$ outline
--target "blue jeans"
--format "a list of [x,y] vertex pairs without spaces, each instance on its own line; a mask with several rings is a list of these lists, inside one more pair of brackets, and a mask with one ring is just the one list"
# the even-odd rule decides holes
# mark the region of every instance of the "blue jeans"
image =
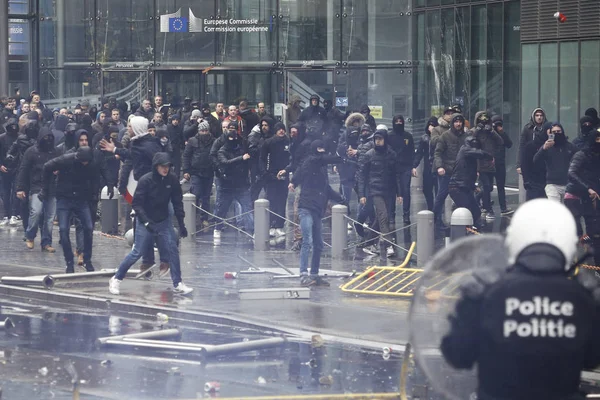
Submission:
[[[191,175],[191,193],[196,196],[196,205],[201,204],[201,208],[211,213],[210,204],[210,198],[212,190],[213,177],[206,177],[195,175]],[[200,213],[203,220],[207,220],[209,219],[208,215],[201,211],[197,211]]]
[[436,220],[441,220],[445,201],[448,195],[448,186],[451,178],[450,174],[446,173],[446,175],[438,176],[438,192],[435,200],[433,212],[434,212]]
[[[227,188],[221,187],[221,193],[219,201],[219,206],[216,215],[221,219],[225,219],[230,206],[235,199],[241,206],[241,213],[246,213],[252,210],[251,198],[249,189],[245,188]],[[250,212],[242,217],[244,228],[246,232],[253,232],[254,228],[254,223],[253,216]],[[221,229],[223,223],[219,223],[215,229]]]
[[84,200],[74,199],[58,198],[56,210],[59,224],[60,240],[63,251],[64,259],[68,266],[72,267],[74,263],[72,248],[69,235],[70,231],[70,219],[71,213],[81,221],[83,232],[83,255],[84,263],[87,264],[91,262],[92,252],[92,245],[93,227],[90,209],[89,202]]
[[136,220],[136,227],[133,247],[131,251],[120,264],[115,277],[116,279],[123,280],[131,266],[137,262],[142,256],[142,251],[147,248],[153,246],[154,241],[156,241],[161,257],[166,256],[170,264],[170,271],[174,286],[177,286],[181,281],[181,275],[179,266],[179,262],[175,263],[171,258],[174,252],[179,260],[177,245],[173,240],[174,236],[174,230],[170,218],[167,219],[159,223],[154,224],[155,233],[149,232],[144,225],[140,223]]
[[42,249],[46,246],[52,245],[52,238],[53,222],[56,212],[56,198],[52,197],[47,198],[44,202],[40,202],[37,193],[29,196],[29,215],[28,226],[25,235],[26,239],[32,241],[35,239],[38,228],[41,222],[41,245]]
[[323,249],[322,224],[320,216],[310,210],[299,208],[298,211],[300,221],[300,225],[302,233],[302,243],[300,253],[300,274],[305,276],[308,272],[308,267],[309,255],[312,249],[312,255],[310,275],[318,275],[319,271],[321,254]]

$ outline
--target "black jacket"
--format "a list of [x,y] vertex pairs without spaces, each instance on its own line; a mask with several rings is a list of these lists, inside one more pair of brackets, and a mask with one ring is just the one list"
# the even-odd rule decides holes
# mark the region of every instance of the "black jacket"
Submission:
[[535,162],[534,158],[540,148],[548,138],[547,134],[541,130],[536,132],[536,135],[534,139],[525,145],[525,146],[520,152],[521,157],[520,162],[525,189],[528,190],[534,189],[543,190],[546,184],[546,168],[545,163],[541,161]]
[[185,141],[183,135],[183,128],[181,124],[175,126],[171,123],[167,124],[167,129],[169,141],[175,154],[179,154],[185,146]]
[[[122,148],[117,148],[115,154],[120,156],[123,161],[129,159],[130,159],[133,166],[134,179],[139,181],[139,179],[144,175],[152,171],[152,161],[155,154],[163,150],[160,139],[149,134],[139,137],[134,137],[131,141],[131,145],[130,149]],[[129,176],[120,178],[127,180]]]
[[6,157],[9,150],[16,141],[19,136],[18,131],[11,133],[7,132],[0,135],[0,164],[8,167],[6,164]]
[[215,171],[215,175],[219,178],[221,177],[221,173],[219,167],[218,153],[220,149],[224,146],[226,141],[227,136],[228,135],[224,134],[215,139],[210,150],[209,156],[212,162]]
[[169,217],[169,203],[172,203],[175,216],[179,222],[179,226],[183,226],[184,216],[182,189],[177,177],[171,172],[164,177],[159,174],[156,166],[170,162],[168,154],[160,152],[156,154],[153,158],[152,170],[140,178],[133,197],[132,203],[132,207],[140,221],[144,224],[148,222],[151,223],[159,223],[165,220]]
[[199,126],[198,120],[194,121],[189,120],[184,123],[183,130],[183,140],[186,141],[195,136],[198,132],[198,124]]
[[577,150],[573,144],[569,142],[564,137],[564,142],[556,141],[555,145],[547,150],[544,150],[542,145],[534,157],[534,163],[545,163],[546,167],[546,184],[566,185],[568,182],[568,172],[570,163],[573,156]]
[[522,131],[520,136],[518,154],[517,163],[516,167],[521,169],[521,161],[523,157],[522,153],[524,150],[526,145],[532,141],[533,141],[537,133],[541,131],[543,126],[546,121],[546,117],[540,126],[536,125],[534,119],[535,113],[540,111],[544,113],[544,117],[546,114],[542,108],[535,108],[532,113],[530,120],[524,127]]
[[292,177],[291,183],[301,188],[298,204],[298,208],[305,209],[315,213],[319,216],[322,216],[330,199],[342,203],[343,199],[341,195],[330,187],[327,172],[327,166],[330,164],[335,164],[341,161],[339,157],[322,154],[311,154],[296,171]]
[[[477,138],[481,144],[481,150],[493,156],[498,150],[503,149],[504,145],[502,138],[495,130],[486,130],[482,129],[480,130],[476,127],[471,130],[471,135]],[[493,173],[496,171],[494,163],[492,162],[492,158],[479,159],[478,168],[479,172]]]
[[430,142],[431,136],[428,132],[422,135],[422,136],[416,149],[414,159],[413,168],[417,168],[421,162],[422,159],[424,163],[423,173],[431,173],[430,146]]
[[451,175],[453,172],[459,150],[464,143],[467,134],[462,130],[457,132],[454,128],[452,128],[442,134],[438,141],[435,149],[433,171],[437,173],[437,168],[444,168],[446,172],[446,175]]
[[[298,132],[296,137],[291,138],[290,143],[290,156],[291,156],[289,164],[284,168],[286,172],[294,172],[306,157],[307,151],[306,145],[303,144],[306,139],[306,134],[303,123],[298,123],[290,126],[290,132],[294,127]],[[307,146],[310,146],[310,142],[308,142]]]
[[37,138],[22,134],[18,136],[17,140],[13,142],[6,155],[5,160],[5,165],[8,169],[10,173],[17,173],[24,154],[26,150],[33,146],[37,143]]
[[[248,108],[239,112],[239,116],[243,119],[244,123],[243,124],[243,128],[242,137],[247,138],[253,128],[258,124],[261,119],[252,109]],[[273,124],[270,124],[271,128],[273,127]]]
[[100,171],[97,163],[93,161],[84,166],[76,157],[78,155],[74,152],[60,156],[49,161],[43,166],[43,189],[45,193],[49,193],[51,184],[54,180],[54,172],[58,171],[56,178],[56,198],[60,198],[84,201],[91,201],[95,199],[100,189]]
[[211,159],[210,154],[213,143],[216,141],[211,134],[204,135],[206,138],[199,134],[189,139],[183,153],[183,173],[187,173],[203,177],[212,178],[214,175],[214,169],[215,165]]
[[[253,175],[256,176],[260,175],[260,157],[263,145],[266,141],[274,136],[274,121],[267,117],[260,119],[259,125],[256,125],[247,136],[248,147],[248,151],[251,156],[249,165]],[[261,126],[263,122],[267,122],[269,125],[269,132],[264,133]]]
[[404,126],[400,127],[403,129],[397,129],[395,125],[393,129],[388,134],[388,141],[389,145],[396,154],[397,160],[397,170],[401,173],[412,169],[414,161],[415,146],[413,136],[409,131],[403,130]]
[[[590,291],[577,278],[569,279],[564,273],[530,272],[518,265],[495,282],[487,286],[480,294],[469,288],[461,290],[463,294],[456,304],[455,312],[450,318],[450,330],[442,340],[440,348],[447,362],[457,369],[470,369],[477,363],[478,385],[478,398],[486,400],[499,399],[540,399],[555,400],[578,399],[581,370],[595,368],[600,362],[598,305]],[[556,311],[544,312],[545,304],[553,311],[552,304],[558,304],[560,310],[569,305],[556,316]],[[538,297],[542,306],[522,307],[527,303],[535,305]],[[571,325],[573,330],[570,338],[565,327]],[[557,328],[558,323],[563,325],[562,336]],[[513,308],[517,301],[521,307]],[[551,330],[549,323],[556,327]],[[509,307],[509,298],[513,305]]]
[[[16,182],[16,191],[24,191],[28,196],[34,194],[39,193],[43,187],[43,168],[45,163],[58,156],[58,152],[54,146],[54,138],[52,132],[46,128],[41,128],[37,144],[27,149],[24,154],[19,170]],[[48,136],[52,137],[52,146],[48,147],[44,147],[41,139]],[[48,195],[54,196],[55,192],[55,186],[52,181],[48,186]]]
[[208,113],[210,114],[204,114],[203,113],[202,118],[209,123],[210,127],[210,131],[214,138],[221,136],[222,132],[222,128],[221,121],[217,118],[212,115],[212,113]]
[[464,188],[471,190],[475,190],[475,183],[477,179],[477,175],[478,161],[484,159],[490,160],[494,157],[491,154],[484,151],[465,144],[460,148],[449,184],[449,186]]
[[343,161],[337,168],[340,178],[340,184],[354,184],[356,180],[356,176],[358,169],[358,153],[354,156],[349,156],[346,152],[350,149],[357,150],[359,145],[359,136],[358,127],[357,129],[347,131],[341,135],[337,149],[337,154]]
[[573,157],[570,164],[568,172],[568,183],[566,188],[566,192],[573,194],[579,197],[583,200],[587,201],[588,197],[588,190],[593,189],[596,193],[600,193],[600,153],[594,153],[591,149],[587,148],[577,152]]
[[221,147],[217,154],[218,160],[218,167],[221,174],[222,183],[222,187],[226,189],[247,189],[249,186],[249,160],[243,160],[243,155],[247,153],[247,146],[244,140],[238,137],[234,144],[225,139],[225,144]]
[[265,140],[260,153],[260,160],[259,164],[260,168],[260,175],[269,180],[276,180],[278,172],[284,169],[290,163],[290,142],[287,135],[282,137],[274,136]]
[[375,147],[366,152],[364,161],[360,166],[358,177],[358,192],[359,198],[370,196],[382,196],[387,199],[391,193],[394,193],[394,185],[396,188],[396,193],[402,193],[400,181],[400,177],[397,170],[397,157],[395,152],[387,145],[385,150],[380,152]]
[[506,149],[510,149],[512,147],[513,143],[508,134],[504,130],[501,132],[495,132],[501,137],[503,142],[503,146],[500,146],[497,150],[494,155],[494,160],[497,167],[506,165]]

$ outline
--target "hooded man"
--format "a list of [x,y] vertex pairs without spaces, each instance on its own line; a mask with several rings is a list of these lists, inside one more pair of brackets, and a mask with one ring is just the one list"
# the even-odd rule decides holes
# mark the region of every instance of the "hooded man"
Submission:
[[185,295],[189,294],[194,290],[182,282],[177,241],[169,210],[172,204],[173,211],[179,225],[179,234],[181,238],[187,237],[188,233],[184,223],[183,194],[177,177],[170,172],[171,163],[168,154],[159,151],[153,156],[152,170],[140,178],[133,197],[132,207],[137,216],[134,243],[132,250],[125,258],[120,265],[115,276],[109,280],[109,293],[116,295],[120,295],[120,285],[130,267],[141,258],[146,249],[156,242],[161,258],[166,259],[171,266],[170,271],[174,293]]
[[[348,215],[350,215],[350,208],[349,203],[352,197],[352,192],[356,185],[356,174],[358,170],[358,149],[361,127],[359,124],[364,123],[364,118],[359,112],[351,115],[347,118],[346,125],[346,130],[340,139],[336,154],[342,159],[342,163],[337,166],[337,171],[340,177],[340,192],[347,202],[345,205],[348,207]],[[367,127],[370,134],[370,127],[365,124],[361,126]]]
[[293,94],[290,98],[286,112],[286,120],[288,124],[292,125],[299,121],[300,116],[303,110],[300,106],[301,100],[297,94]]
[[452,121],[452,117],[455,113],[454,108],[446,108],[443,115],[437,119],[438,124],[432,129],[430,139],[430,149],[429,153],[432,166],[432,172],[436,178],[438,175],[436,168],[433,167],[435,150],[438,141],[443,133],[444,133],[450,129],[450,124]]
[[323,104],[325,110],[327,114],[327,120],[324,128],[325,134],[325,143],[330,154],[334,154],[336,150],[338,142],[340,138],[340,133],[345,121],[345,114],[341,112],[338,108],[333,106],[333,102],[330,100],[325,100]]
[[537,130],[533,141],[527,143],[522,150],[520,162],[527,201],[538,198],[546,198],[545,188],[546,184],[546,173],[545,162],[534,162],[534,157],[548,139],[548,133],[551,127],[551,122],[546,122],[541,130]]
[[287,176],[278,177],[278,172],[285,168],[288,164],[290,160],[290,142],[284,123],[277,122],[274,127],[275,135],[265,140],[261,148],[259,164],[260,170],[260,174],[265,183],[266,196],[270,203],[270,208],[276,215],[271,216],[270,236],[281,236],[285,235],[284,226],[285,221],[280,216],[286,216],[286,207],[288,195],[288,181]]
[[579,223],[580,217],[584,217],[587,236],[591,242],[594,252],[595,265],[600,267],[600,209],[597,205],[600,198],[600,131],[595,130],[587,135],[588,142],[584,149],[577,152],[572,159],[569,168],[568,177],[569,183],[567,184],[564,202],[573,214],[577,223],[578,236],[585,240],[581,224]]
[[220,136],[222,132],[221,125],[221,120],[215,117],[211,112],[209,103],[203,103],[201,106],[202,119],[208,122],[210,126],[210,132],[215,139]]
[[518,153],[517,164],[517,171],[520,175],[522,173],[521,168],[521,160],[523,156],[522,153],[525,147],[529,142],[533,141],[536,136],[542,129],[547,120],[545,112],[542,108],[535,108],[532,113],[530,121],[525,125],[520,136]]
[[35,236],[41,224],[41,250],[54,254],[55,250],[52,246],[52,236],[53,222],[56,212],[55,183],[50,183],[48,192],[42,201],[37,195],[42,191],[43,169],[45,163],[56,157],[58,153],[54,146],[54,138],[51,130],[44,127],[40,129],[37,144],[26,150],[23,156],[16,183],[17,197],[22,200],[29,198],[29,214],[28,225],[25,235],[27,249],[33,249]]
[[367,104],[360,107],[360,112],[365,118],[365,123],[369,125],[374,132],[376,129],[376,123],[374,118],[371,114],[371,111]]
[[583,150],[587,146],[589,142],[588,137],[590,133],[594,133],[595,130],[594,125],[594,119],[590,116],[586,115],[580,119],[580,133],[577,138],[573,141],[573,145],[579,150]]
[[476,197],[477,201],[481,198],[485,212],[485,219],[492,222],[495,218],[495,214],[492,208],[491,201],[491,193],[493,189],[493,181],[496,170],[493,157],[499,149],[503,148],[504,143],[501,137],[493,128],[492,122],[486,111],[480,111],[475,114],[475,127],[470,131],[470,135],[476,137],[480,145],[483,152],[492,155],[492,159],[487,158],[479,158],[479,165],[478,169],[481,182],[484,190]]
[[475,136],[467,136],[457,155],[453,173],[450,180],[448,188],[450,196],[455,203],[457,207],[463,207],[469,209],[472,215],[475,227],[480,228],[480,222],[481,214],[478,203],[474,196],[475,184],[478,172],[478,161],[485,159],[489,160],[493,159],[493,154],[482,150],[479,138]]
[[[388,144],[388,137],[387,130],[380,129],[376,131],[373,135],[374,148],[368,151],[365,156],[365,160],[361,162],[360,169],[358,173],[358,193],[361,205],[366,205],[369,196],[371,200],[374,208],[375,220],[374,230],[381,232],[380,243],[380,255],[394,256],[396,253],[388,237],[390,231],[389,224],[389,204],[388,200],[393,193],[402,193],[401,181],[398,175],[397,157],[395,153]],[[398,196],[396,200],[399,204],[403,201],[402,197]]]
[[497,149],[494,155],[495,177],[498,193],[499,202],[501,209],[501,215],[506,216],[512,214],[514,211],[509,207],[507,207],[505,190],[506,174],[506,150],[512,147],[513,143],[509,136],[504,130],[502,118],[498,115],[492,117],[492,125],[493,129],[502,139],[503,145],[498,148]]
[[302,112],[298,120],[298,121],[303,122],[308,126],[313,125],[319,125],[322,131],[327,121],[327,114],[324,108],[320,106],[320,95],[314,94],[310,96],[309,103],[311,104],[305,109]]
[[[300,284],[305,287],[316,286],[331,286],[328,282],[319,276],[320,259],[323,248],[322,225],[322,218],[327,204],[330,199],[340,203],[344,203],[343,197],[332,189],[329,184],[327,172],[327,165],[342,161],[337,157],[326,155],[325,143],[321,140],[316,140],[311,143],[309,156],[293,175],[288,187],[290,191],[294,191],[296,187],[300,186],[298,211],[302,233],[302,242],[300,252]],[[311,258],[310,273],[308,269],[309,258]]]
[[167,135],[172,148],[172,158],[173,166],[172,171],[176,176],[180,176],[181,164],[181,158],[182,152],[185,147],[185,142],[183,136],[183,127],[180,123],[180,117],[178,114],[174,114],[169,117],[169,122],[166,127],[167,131]]
[[[214,166],[210,156],[210,152],[215,139],[210,131],[210,126],[208,122],[204,121],[199,124],[198,134],[188,140],[183,155],[183,178],[191,182],[191,193],[196,196],[196,206],[201,205],[202,209],[211,212],[210,203],[210,199],[214,176]],[[201,218],[204,225],[208,225],[208,214],[201,212]]]
[[[243,140],[239,135],[236,130],[230,129],[226,136],[225,144],[220,149],[217,154],[218,160],[218,166],[221,176],[221,194],[216,215],[221,220],[225,218],[230,206],[235,199],[240,203],[242,211],[244,215],[244,225],[246,232],[253,233],[253,217],[251,213],[252,207],[250,196],[249,171],[249,161],[251,157]],[[222,224],[218,224],[212,235],[216,239],[220,239],[221,229]],[[230,121],[230,128],[234,128],[234,126]]]
[[68,117],[64,115],[58,115],[54,123],[54,128],[52,129],[52,133],[54,137],[54,145],[56,146],[63,141],[63,138],[65,134],[66,128],[70,121]]
[[18,215],[17,206],[18,205],[14,190],[14,185],[16,170],[7,168],[11,161],[6,159],[9,150],[16,141],[19,136],[19,128],[17,119],[10,117],[5,126],[6,133],[0,134],[0,177],[2,200],[3,204],[4,216],[0,224],[2,226],[8,224],[11,217]]
[[270,117],[265,117],[259,120],[259,124],[254,127],[248,137],[248,152],[251,157],[249,164],[251,180],[251,187],[250,191],[252,204],[257,200],[262,189],[265,188],[266,182],[265,177],[261,174],[260,159],[260,155],[265,141],[275,135],[274,127],[275,123]]
[[43,202],[51,192],[50,188],[56,175],[57,214],[58,218],[61,244],[66,265],[66,273],[74,273],[74,256],[72,250],[70,238],[70,216],[75,215],[81,222],[83,230],[84,251],[83,249],[84,266],[87,272],[95,271],[91,261],[92,255],[92,241],[93,225],[91,211],[89,205],[95,193],[99,191],[99,181],[100,173],[95,168],[93,157],[93,150],[87,146],[77,148],[77,152],[63,155],[49,161],[44,165],[43,172],[42,189],[38,195],[39,200]]
[[401,184],[401,191],[397,193],[393,191],[388,198],[390,223],[395,224],[396,210],[396,197],[403,197],[403,222],[406,226],[411,223],[410,218],[411,188],[411,179],[413,175],[412,167],[413,167],[415,148],[413,136],[410,132],[405,130],[405,121],[403,115],[395,115],[392,120],[392,129],[388,136],[388,142],[392,149],[396,153],[397,161],[397,171]]
[[438,140],[435,148],[433,168],[437,173],[438,177],[438,191],[434,205],[435,222],[441,228],[445,228],[442,219],[442,213],[445,200],[448,195],[448,187],[458,153],[467,135],[464,129],[464,117],[460,114],[453,114],[451,120],[450,129],[442,134]]
[[243,122],[244,131],[242,133],[243,138],[248,136],[255,125],[256,126],[260,121],[260,117],[255,113],[253,109],[248,106],[248,101],[244,100],[239,103],[239,116],[242,118]]
[[585,111],[584,115],[590,117],[592,121],[592,125],[595,129],[600,128],[600,119],[598,116],[598,111],[594,108],[589,108]]
[[547,140],[535,155],[533,159],[534,163],[545,163],[546,167],[546,180],[545,193],[548,198],[562,203],[564,198],[566,186],[568,182],[568,171],[571,160],[576,151],[575,146],[568,141],[561,123],[556,122],[551,125],[550,133]]
[[434,187],[437,192],[437,179],[431,171],[432,166],[430,155],[430,147],[431,133],[434,128],[438,126],[438,119],[435,117],[431,117],[427,122],[424,134],[422,136],[418,146],[415,152],[415,157],[413,167],[413,176],[417,176],[417,169],[422,159],[424,164],[423,171],[423,193],[425,197],[428,209],[431,211],[433,210]]

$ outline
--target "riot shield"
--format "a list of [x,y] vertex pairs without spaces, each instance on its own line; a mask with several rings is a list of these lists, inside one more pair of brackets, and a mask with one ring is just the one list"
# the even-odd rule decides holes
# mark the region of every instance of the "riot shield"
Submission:
[[456,303],[460,295],[461,287],[469,283],[469,279],[476,272],[479,279],[483,276],[486,281],[494,282],[506,271],[508,263],[502,235],[491,234],[487,235],[470,236],[457,241],[439,252],[427,264],[415,290],[409,314],[410,342],[418,365],[426,375],[433,388],[439,393],[445,395],[447,399],[456,400],[475,399],[477,386],[476,367],[472,370],[456,370],[445,361],[440,350],[441,340],[450,330],[449,315],[454,313]]

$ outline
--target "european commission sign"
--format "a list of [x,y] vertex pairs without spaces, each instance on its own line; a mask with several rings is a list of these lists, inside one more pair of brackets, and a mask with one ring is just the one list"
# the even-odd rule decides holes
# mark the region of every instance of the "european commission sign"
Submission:
[[176,13],[160,15],[160,32],[164,33],[187,32],[193,33],[236,32],[270,32],[273,28],[273,19],[272,16],[268,24],[261,23],[258,19],[220,19],[218,20],[197,18],[190,7],[188,17],[181,17],[181,7]]

